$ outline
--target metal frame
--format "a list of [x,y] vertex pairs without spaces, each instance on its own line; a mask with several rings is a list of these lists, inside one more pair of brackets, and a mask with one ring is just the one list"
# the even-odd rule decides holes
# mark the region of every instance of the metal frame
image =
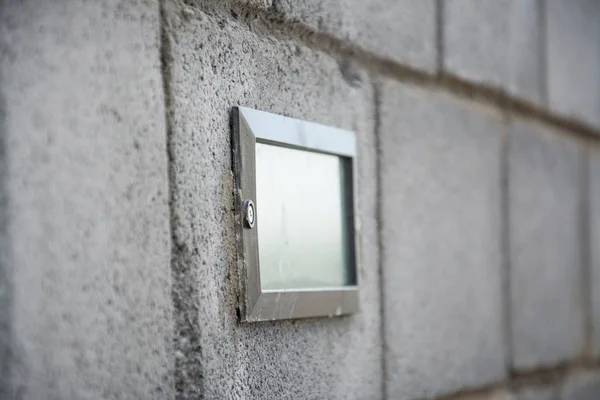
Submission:
[[[358,284],[358,254],[356,220],[356,138],[354,133],[349,131],[242,107],[233,107],[232,153],[233,169],[235,181],[235,194],[234,199],[240,287],[239,309],[241,321],[248,322],[324,316],[335,316],[357,312],[359,307]],[[348,225],[352,230],[351,235],[352,277],[353,285],[338,287],[313,289],[261,290],[257,227],[250,229],[244,226],[243,202],[250,199],[260,211],[260,205],[256,204],[255,145],[258,142],[330,154],[343,157],[351,163],[347,186],[351,186],[350,211]],[[258,211],[255,225],[260,224],[260,215]]]

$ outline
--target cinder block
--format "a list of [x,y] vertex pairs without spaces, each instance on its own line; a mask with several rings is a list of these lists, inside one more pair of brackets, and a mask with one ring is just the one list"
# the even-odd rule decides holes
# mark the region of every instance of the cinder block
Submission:
[[501,88],[510,93],[535,102],[542,102],[543,84],[541,64],[541,20],[538,0],[445,0],[443,4],[443,65],[447,71],[465,79]]
[[582,346],[583,315],[581,277],[581,235],[579,210],[581,206],[581,147],[574,140],[547,132],[543,128],[520,121],[515,121],[510,128],[508,160],[509,208],[510,288],[513,364],[516,369],[528,369],[543,365],[552,365],[571,359],[577,355]]
[[600,46],[600,3],[596,0],[574,0],[566,2],[559,0],[548,0],[545,5],[546,11],[546,39],[548,102],[551,109],[595,126],[600,127],[600,68],[600,58],[598,54]]
[[435,0],[398,0],[394,1],[378,0],[373,1],[351,0],[313,0],[300,2],[291,0],[274,0],[273,7],[291,18],[299,20],[316,30],[332,34],[340,38],[349,40],[368,50],[381,56],[431,72],[435,72],[437,62]]
[[391,81],[385,81],[382,88],[381,101],[382,250],[385,335],[388,398],[428,398],[501,380],[507,376],[506,353],[502,322],[501,187],[501,150],[502,126],[500,117],[445,96],[410,88]]
[[590,149],[589,160],[589,189],[590,197],[588,201],[590,206],[590,240],[591,270],[592,308],[593,336],[595,339],[595,348],[596,354],[600,354],[600,148],[595,147]]
[[54,399],[143,398],[165,399],[172,396],[173,379],[172,337],[167,159],[159,47],[159,12],[157,4],[145,2],[48,1],[1,2],[0,11],[0,154],[1,239],[0,273],[3,287],[0,296],[0,366],[0,398]]
[[[183,19],[180,5],[168,1],[166,9],[170,58],[168,93],[172,120],[169,151],[172,169],[171,180],[174,240],[174,269],[173,294],[175,299],[177,371],[178,392],[181,397],[283,399],[311,398],[320,399],[381,399],[381,356],[377,230],[376,217],[376,155],[374,135],[374,111],[371,83],[362,71],[356,71],[355,78],[347,82],[335,59],[292,42],[257,35],[244,23],[219,15],[209,15],[196,8],[188,9]],[[358,200],[361,235],[359,240],[360,312],[350,317],[240,324],[236,315],[238,279],[233,212],[230,130],[231,108],[240,105],[357,131],[358,149]]]
[[560,400],[596,400],[600,398],[600,378],[599,374],[587,373],[584,375],[571,378],[565,383],[561,391]]

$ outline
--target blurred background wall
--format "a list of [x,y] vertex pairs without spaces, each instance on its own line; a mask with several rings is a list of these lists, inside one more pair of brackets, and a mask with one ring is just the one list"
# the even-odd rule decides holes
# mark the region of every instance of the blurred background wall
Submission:
[[[596,0],[216,0],[0,0],[0,399],[193,398],[220,399],[520,399],[563,400],[600,399],[600,2]],[[231,107],[240,105],[353,130],[358,136],[361,312],[351,317],[239,324],[236,311],[238,287],[233,209],[230,136]]]

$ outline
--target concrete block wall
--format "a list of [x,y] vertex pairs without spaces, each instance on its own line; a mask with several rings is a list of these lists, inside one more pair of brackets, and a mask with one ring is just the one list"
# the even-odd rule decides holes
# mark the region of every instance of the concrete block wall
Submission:
[[584,240],[579,214],[581,210],[582,178],[582,148],[575,141],[527,122],[515,121],[509,125],[508,162],[508,200],[510,291],[510,300],[512,359],[515,368],[530,369],[544,364],[553,365],[575,358],[581,350],[585,316],[582,292],[583,256],[581,246]]
[[[368,398],[381,392],[381,349],[376,199],[377,185],[373,88],[369,76],[358,69],[350,82],[343,75],[335,59],[292,40],[280,39],[275,41],[266,34],[248,29],[247,23],[195,8],[182,8],[180,4],[166,3],[164,10],[170,61],[168,90],[170,121],[169,145],[173,220],[173,291],[176,302],[176,393],[185,398],[203,394],[208,398]],[[321,319],[242,325],[237,322],[237,271],[233,225],[230,126],[231,107],[238,104],[272,112],[342,127],[359,132],[359,184],[361,188],[358,205],[361,221],[361,313],[352,318]]]
[[2,327],[0,345],[0,398],[36,399],[163,398],[173,390],[173,367],[170,241],[165,113],[159,47],[159,10],[155,3],[65,1],[46,1],[2,2],[0,14],[0,140],[2,144],[2,253],[0,259]]
[[380,112],[381,164],[382,263],[384,312],[385,324],[384,338],[386,345],[385,359],[388,398],[425,398],[455,390],[463,385],[479,386],[506,378],[506,349],[503,335],[501,225],[501,176],[502,120],[498,113],[472,113],[466,104],[455,101],[449,96],[408,87],[387,79],[382,83]]
[[530,101],[539,102],[543,100],[543,66],[542,61],[543,49],[541,45],[542,9],[538,0],[483,0],[446,0],[439,3],[441,10],[443,35],[441,45],[442,52],[440,56],[444,71],[470,81],[481,83],[500,88],[513,95],[520,96]]
[[[317,0],[110,0],[104,2],[47,0],[0,1],[0,399],[126,398],[288,399],[600,399],[600,8],[595,0],[403,0],[399,1]],[[349,317],[239,324],[236,308],[239,282],[234,232],[230,136],[231,109],[235,104],[354,130],[358,138],[360,313]]]

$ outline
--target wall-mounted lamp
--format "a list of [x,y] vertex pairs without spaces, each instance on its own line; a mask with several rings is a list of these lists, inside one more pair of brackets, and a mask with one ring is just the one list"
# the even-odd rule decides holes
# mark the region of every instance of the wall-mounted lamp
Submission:
[[356,138],[353,132],[237,106],[233,111],[233,124],[232,147],[236,194],[236,217],[238,233],[238,256],[241,267],[242,292],[240,308],[242,320],[246,322],[348,314],[358,311],[358,287],[354,198],[356,161]]

